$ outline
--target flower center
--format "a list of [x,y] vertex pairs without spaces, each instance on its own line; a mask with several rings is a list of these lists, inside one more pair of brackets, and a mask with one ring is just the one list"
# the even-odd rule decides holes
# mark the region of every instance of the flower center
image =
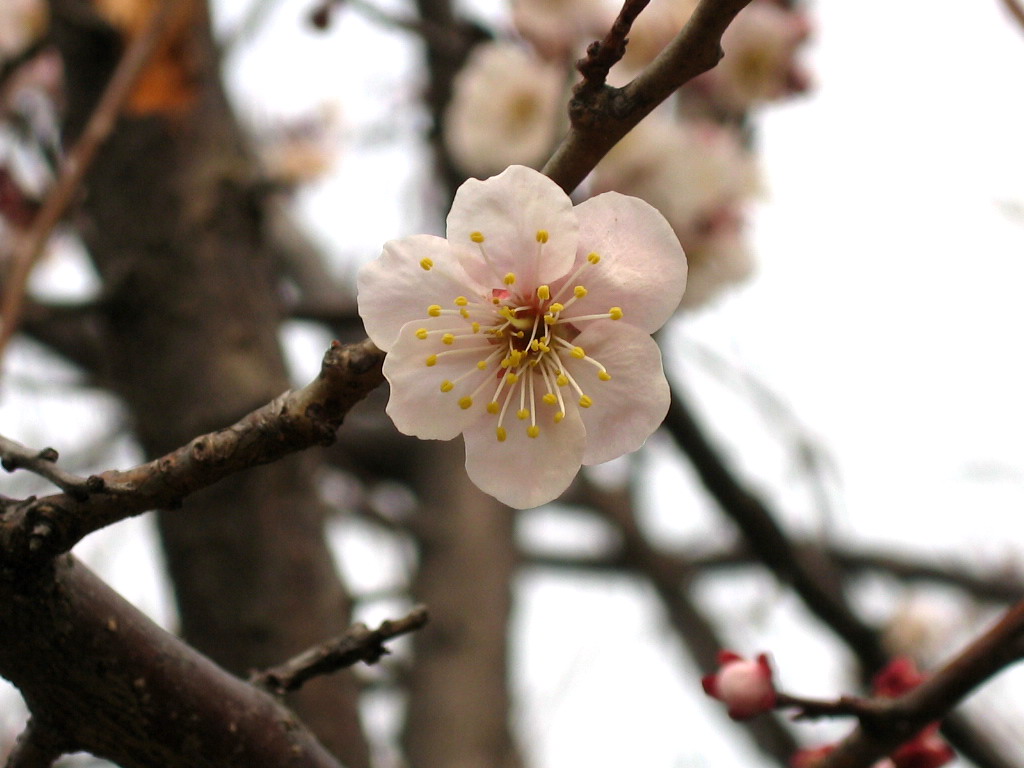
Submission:
[[[460,383],[478,376],[479,384],[458,399],[458,406],[466,411],[482,402],[487,413],[497,417],[495,432],[497,441],[505,441],[514,419],[526,423],[526,435],[536,439],[541,432],[539,405],[554,409],[550,417],[552,424],[560,424],[566,416],[566,398],[572,398],[581,408],[590,408],[594,401],[568,369],[570,363],[579,374],[576,363],[594,365],[600,382],[613,378],[605,366],[572,341],[579,335],[578,323],[599,319],[621,320],[622,308],[612,307],[607,312],[562,318],[567,308],[587,298],[584,273],[600,264],[600,254],[593,253],[553,292],[548,284],[524,290],[519,287],[514,272],[499,277],[503,286],[473,302],[462,296],[455,298],[453,310],[435,304],[426,308],[429,317],[452,316],[457,325],[449,329],[417,329],[416,336],[423,341],[439,338],[443,348],[425,358],[425,366],[432,367],[444,356],[464,356],[474,363],[459,377],[441,382],[441,392],[454,392]],[[482,233],[474,232],[471,236],[488,264],[494,265],[487,256]],[[535,237],[540,249],[548,240],[548,232],[539,229]],[[433,265],[421,264],[425,270]]]

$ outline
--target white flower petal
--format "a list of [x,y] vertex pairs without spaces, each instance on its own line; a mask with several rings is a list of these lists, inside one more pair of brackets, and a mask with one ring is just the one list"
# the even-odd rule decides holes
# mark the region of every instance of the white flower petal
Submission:
[[587,445],[583,460],[586,465],[601,463],[638,449],[663,421],[670,403],[669,387],[663,371],[660,351],[655,341],[644,331],[617,321],[599,320],[590,325],[574,341],[588,356],[603,365],[611,376],[609,381],[600,381],[598,368],[585,360],[577,360],[568,355],[560,356],[570,373],[592,401],[592,405],[579,411],[586,428]]
[[[479,370],[475,363],[486,358],[496,347],[485,342],[487,338],[479,334],[466,339],[456,339],[452,346],[441,342],[442,332],[462,327],[466,333],[470,327],[459,317],[442,316],[409,322],[402,329],[396,342],[385,358],[383,372],[392,387],[387,412],[401,433],[427,439],[452,439],[476,420],[486,415],[485,408],[494,390],[488,380],[495,380],[497,363],[490,364],[486,370]],[[460,408],[460,399],[470,395],[482,385],[482,390],[468,409]],[[416,334],[422,328],[429,332],[427,339],[419,339]],[[445,381],[453,382],[451,390],[445,393],[441,388]],[[426,362],[431,355],[437,355],[437,362],[429,367]],[[471,348],[477,353],[458,351]]]
[[[472,179],[466,181],[457,192],[447,220],[447,235],[450,243],[464,258],[463,264],[469,274],[483,285],[490,287],[506,287],[503,281],[507,274],[515,274],[515,283],[507,287],[532,292],[540,285],[551,283],[569,270],[576,255],[579,227],[569,198],[555,183],[539,172],[522,166],[511,166],[499,175],[483,181]],[[483,243],[474,242],[475,232],[483,236]],[[539,237],[547,238],[545,243],[538,242]]]
[[462,295],[478,298],[484,292],[467,275],[445,239],[430,235],[417,235],[387,242],[380,257],[360,268],[357,278],[358,307],[368,335],[373,342],[384,351],[390,351],[398,337],[400,329],[408,322],[426,316],[429,305],[437,304],[445,308],[453,308],[453,300]]
[[574,409],[567,409],[566,417],[556,425],[547,417],[539,421],[540,432],[536,438],[530,438],[527,433],[529,422],[506,417],[504,424],[507,436],[503,442],[496,439],[497,419],[493,417],[476,422],[465,431],[467,473],[473,483],[508,506],[519,509],[532,508],[553,500],[568,488],[580,468],[586,439],[583,425]]
[[580,224],[580,239],[576,265],[584,264],[591,251],[601,256],[598,263],[585,269],[576,282],[585,286],[588,292],[585,298],[577,301],[561,315],[567,319],[576,316],[608,312],[612,306],[623,309],[623,321],[650,333],[661,327],[677,309],[686,284],[687,262],[677,237],[664,217],[654,208],[640,199],[610,192],[588,199],[575,208]]

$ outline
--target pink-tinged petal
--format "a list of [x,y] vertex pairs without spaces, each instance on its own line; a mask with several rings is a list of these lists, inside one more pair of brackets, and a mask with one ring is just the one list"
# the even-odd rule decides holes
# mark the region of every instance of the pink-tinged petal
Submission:
[[669,388],[663,370],[660,350],[652,338],[645,332],[621,321],[599,320],[591,322],[573,343],[582,349],[587,356],[604,366],[611,378],[606,381],[600,379],[599,369],[586,360],[577,360],[565,351],[559,353],[560,359],[592,402],[591,406],[580,410],[587,434],[587,447],[582,462],[587,465],[598,464],[638,449],[663,421],[670,403]]
[[381,350],[389,351],[397,339],[401,328],[407,322],[427,316],[428,306],[437,304],[445,308],[454,308],[453,301],[460,296],[479,297],[484,292],[466,274],[454,252],[443,238],[429,235],[417,235],[387,242],[380,257],[360,268],[357,276],[358,308],[369,337]]
[[587,296],[568,307],[562,317],[606,313],[614,306],[623,310],[623,320],[649,333],[659,329],[678,308],[686,283],[687,263],[678,239],[663,215],[643,200],[608,191],[576,206],[575,210],[581,226],[576,265],[583,265],[590,253],[598,253],[601,261],[584,269],[575,282],[587,288]]
[[[550,284],[569,270],[576,255],[578,239],[578,224],[570,199],[555,183],[539,172],[522,166],[511,166],[500,174],[483,181],[469,178],[457,191],[447,221],[447,240],[463,255],[466,271],[481,284],[492,287],[505,287],[504,279],[507,274],[515,274],[515,282],[510,288],[532,294],[540,284]],[[482,234],[483,242],[476,243]]]
[[528,509],[552,501],[568,488],[580,468],[586,439],[583,425],[575,409],[567,408],[565,418],[555,425],[546,411],[544,419],[539,419],[540,433],[535,439],[527,435],[529,420],[518,420],[514,414],[507,414],[502,426],[506,429],[506,440],[498,441],[496,434],[497,418],[492,416],[475,423],[465,431],[467,473],[474,484],[506,505],[519,509]]
[[[476,367],[477,362],[486,358],[495,348],[480,334],[445,345],[441,340],[443,331],[468,332],[469,326],[459,317],[443,316],[412,321],[403,326],[397,340],[385,358],[383,372],[390,385],[391,391],[387,411],[399,432],[425,439],[452,439],[474,422],[486,415],[485,408],[492,392],[491,383],[495,378],[496,363],[491,363],[485,371]],[[479,387],[483,387],[469,408],[462,409],[459,400],[473,394]],[[419,339],[416,332],[422,329],[429,331],[426,339]],[[435,365],[427,366],[427,358],[437,355]],[[442,385],[447,381],[453,385],[450,391],[442,391]],[[465,348],[474,352],[457,353]]]

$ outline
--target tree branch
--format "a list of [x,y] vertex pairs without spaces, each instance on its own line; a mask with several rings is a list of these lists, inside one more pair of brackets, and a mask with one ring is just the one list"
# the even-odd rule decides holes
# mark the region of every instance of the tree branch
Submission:
[[12,506],[0,522],[0,557],[7,565],[27,560],[38,562],[70,550],[78,541],[95,530],[149,510],[178,506],[184,496],[243,469],[266,463],[311,446],[330,444],[349,409],[382,381],[383,353],[368,341],[346,346],[336,343],[326,352],[319,377],[302,389],[286,393],[227,428],[193,439],[190,443],[158,459],[125,471],[110,470],[86,480],[87,498],[78,499],[68,493],[28,500]]
[[5,768],[50,768],[57,759],[63,755],[75,750],[53,729],[42,725],[38,719],[33,717],[19,736],[5,763]]
[[[751,550],[782,582],[790,584],[811,611],[837,634],[855,654],[866,671],[877,671],[886,663],[887,654],[876,631],[864,623],[850,608],[843,594],[833,566],[819,549],[798,549],[789,539],[766,504],[741,484],[712,445],[687,407],[681,392],[676,387],[665,425],[679,447],[689,458],[702,482],[723,511],[739,528]],[[983,768],[1010,768],[1015,765],[963,718],[950,718],[943,724],[943,733],[959,751]]]
[[297,690],[306,682],[315,677],[329,674],[363,661],[368,664],[374,664],[390,651],[383,645],[385,641],[417,630],[425,626],[429,619],[427,607],[418,605],[403,618],[385,621],[375,630],[369,630],[364,624],[356,624],[339,637],[327,641],[296,656],[283,664],[251,676],[250,682],[278,695]]
[[691,79],[715,66],[722,56],[721,37],[728,25],[751,0],[701,0],[690,19],[679,34],[643,72],[623,88],[600,85],[586,79],[578,86],[569,107],[571,130],[542,170],[568,193],[573,191],[606,153],[650,112],[676,90]]
[[975,688],[1008,666],[1024,658],[1024,601],[1009,610],[998,623],[920,685],[901,697],[889,701],[884,712],[868,726],[861,725],[822,761],[821,768],[868,768],[929,724],[942,718]]

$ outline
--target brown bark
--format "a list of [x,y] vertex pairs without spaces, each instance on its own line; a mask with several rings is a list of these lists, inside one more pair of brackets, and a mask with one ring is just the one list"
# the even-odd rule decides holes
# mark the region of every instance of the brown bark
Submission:
[[[294,768],[338,768],[338,764],[295,718],[268,695],[230,675],[147,619],[73,558],[66,555],[52,567],[0,577],[0,638],[0,673],[19,687],[34,714],[31,730],[16,755],[23,765],[46,764],[45,759],[64,750],[84,750],[111,760],[124,768],[251,768],[255,766],[290,766]],[[35,755],[45,762],[31,762]]]
[[[217,79],[212,43],[205,23],[193,26],[179,49],[195,74],[195,101],[185,110],[124,116],[87,178],[82,231],[104,282],[109,377],[130,408],[140,440],[149,455],[158,455],[202,433],[227,425],[289,386],[277,338],[278,309],[264,229],[264,206],[258,178]],[[188,500],[183,510],[160,513],[160,525],[186,639],[231,671],[242,673],[278,662],[345,629],[349,605],[322,534],[322,512],[315,485],[315,460],[307,455],[246,472]],[[293,699],[295,709],[350,768],[368,766],[368,749],[359,729],[354,682],[344,674],[312,684]],[[109,30],[68,20],[81,16],[79,3],[74,16],[59,13],[58,37],[70,77],[69,130],[81,125],[114,61]]]
[[415,768],[517,768],[522,765],[510,728],[509,686],[507,681],[508,621],[511,604],[511,584],[516,562],[513,512],[477,489],[466,478],[462,440],[424,446],[420,483],[422,504],[416,527],[420,543],[420,565],[414,588],[415,597],[431,607],[431,624],[415,636],[415,663],[410,673],[405,744],[409,764]]

